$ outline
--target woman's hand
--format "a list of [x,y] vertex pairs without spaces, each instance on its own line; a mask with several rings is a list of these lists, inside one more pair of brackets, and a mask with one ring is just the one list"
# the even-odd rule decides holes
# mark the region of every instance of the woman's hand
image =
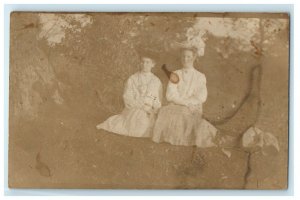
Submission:
[[153,108],[155,109],[159,109],[161,107],[161,103],[157,97],[154,101],[153,99]]
[[142,109],[146,112],[149,117],[153,117],[151,116],[155,115],[155,110],[152,108],[153,107],[147,104],[145,104]]

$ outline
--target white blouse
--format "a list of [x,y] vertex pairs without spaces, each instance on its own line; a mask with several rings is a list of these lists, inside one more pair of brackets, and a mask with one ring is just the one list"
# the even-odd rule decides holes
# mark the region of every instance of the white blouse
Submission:
[[143,108],[146,106],[148,106],[156,111],[161,107],[162,91],[162,85],[160,80],[155,75],[150,72],[148,73],[142,72],[138,72],[130,76],[130,77],[127,81],[124,92],[123,97],[126,108]]
[[202,107],[202,104],[206,101],[207,97],[206,79],[205,75],[193,68],[186,69],[184,68],[185,69],[180,69],[173,72],[177,74],[179,78],[179,82],[176,84],[169,81],[167,88],[166,97],[168,101],[176,104],[188,106],[188,105],[192,105],[196,106],[198,105]]

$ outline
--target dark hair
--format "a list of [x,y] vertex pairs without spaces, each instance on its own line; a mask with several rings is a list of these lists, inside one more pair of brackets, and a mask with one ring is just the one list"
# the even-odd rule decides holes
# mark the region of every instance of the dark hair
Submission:
[[185,47],[181,49],[181,52],[188,51],[189,51],[193,52],[194,56],[197,56],[197,51],[198,51],[196,47]]
[[145,58],[151,59],[152,61],[152,62],[156,63],[155,59],[151,56],[145,55],[140,55],[140,59]]

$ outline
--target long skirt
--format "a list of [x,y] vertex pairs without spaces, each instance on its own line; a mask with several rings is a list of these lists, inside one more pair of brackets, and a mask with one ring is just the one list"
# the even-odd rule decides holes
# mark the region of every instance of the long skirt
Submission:
[[188,107],[179,105],[170,104],[163,107],[159,111],[157,119],[154,126],[152,140],[157,143],[162,142],[166,142],[175,145],[191,146],[195,145],[199,147],[209,147],[216,146],[213,141],[217,133],[217,129],[207,121],[202,118],[202,113],[192,113]]
[[154,122],[154,115],[150,114],[149,114],[145,111],[141,109],[136,108],[130,109],[125,108],[121,114],[112,116],[102,123],[98,125],[97,124],[97,129],[103,129],[107,131],[126,136],[137,137],[150,137],[152,130]]

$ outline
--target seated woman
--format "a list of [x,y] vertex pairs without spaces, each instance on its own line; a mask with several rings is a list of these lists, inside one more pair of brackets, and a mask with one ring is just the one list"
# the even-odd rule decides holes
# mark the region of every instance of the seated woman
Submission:
[[212,125],[202,118],[202,105],[206,100],[207,96],[206,79],[205,75],[196,70],[193,65],[197,53],[192,49],[183,49],[182,54],[182,60],[183,68],[179,70],[174,71],[171,76],[167,88],[166,97],[169,104],[161,108],[158,115],[153,131],[153,136],[152,140],[156,142],[167,142],[176,145],[182,145],[187,146],[196,145],[200,147],[205,147],[214,146],[212,140],[215,135],[217,130]]
[[155,115],[158,111],[161,106],[162,86],[161,81],[150,70],[155,66],[155,62],[149,54],[141,56],[141,69],[137,72],[129,77],[127,81],[123,95],[123,99],[125,104],[125,108],[121,114],[112,116],[102,123],[97,125],[97,129],[104,129],[104,130],[122,135],[136,137],[150,137],[152,130],[154,122]]

